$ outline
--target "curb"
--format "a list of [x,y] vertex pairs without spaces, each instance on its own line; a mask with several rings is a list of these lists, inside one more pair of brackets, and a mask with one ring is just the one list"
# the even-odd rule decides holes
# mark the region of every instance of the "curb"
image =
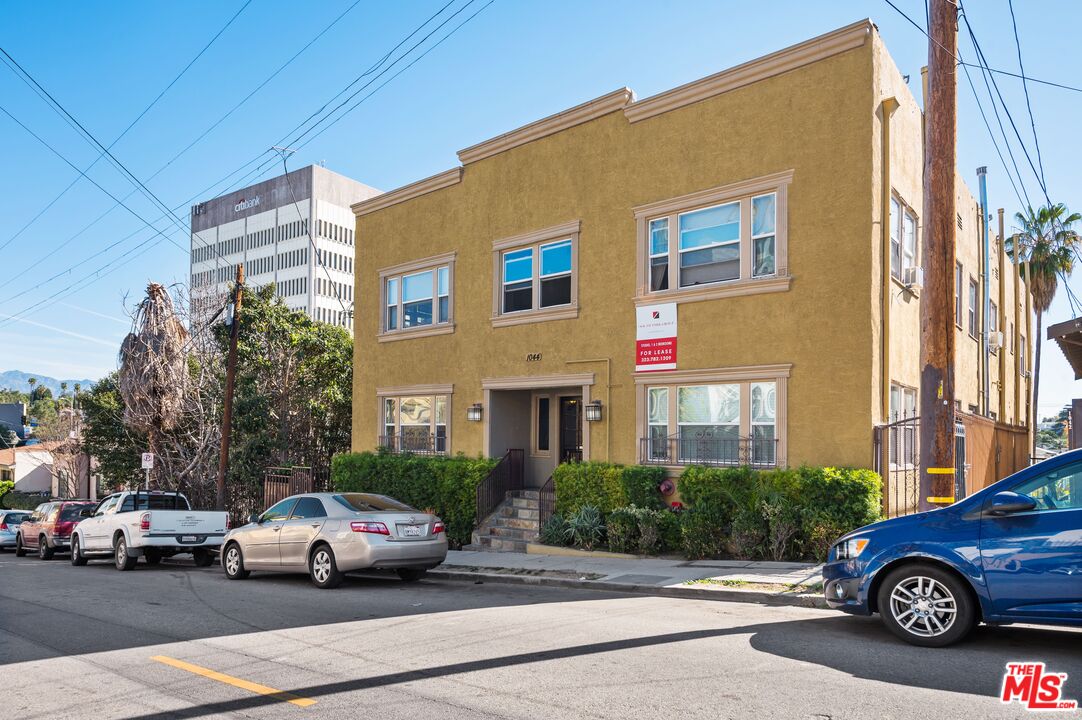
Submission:
[[697,587],[666,587],[650,585],[606,582],[602,580],[582,580],[531,575],[513,575],[509,574],[464,572],[433,569],[427,572],[426,577],[432,579],[471,582],[479,581],[496,583],[591,590],[598,591],[617,592],[687,599],[753,603],[764,605],[801,607],[821,609],[830,609],[821,595],[785,595],[752,590],[720,589],[709,589]]

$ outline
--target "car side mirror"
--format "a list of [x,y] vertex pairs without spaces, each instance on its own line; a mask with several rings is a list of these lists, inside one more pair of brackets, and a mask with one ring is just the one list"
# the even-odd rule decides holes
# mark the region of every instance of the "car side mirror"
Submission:
[[261,524],[261,516],[258,514],[253,514],[249,516],[248,521],[250,523],[257,524]]
[[86,507],[81,509],[78,516],[85,518],[92,517],[94,514],[94,508],[90,507]]
[[1031,497],[1011,491],[1002,491],[995,494],[991,499],[989,507],[989,512],[993,515],[1000,516],[1023,512],[1027,512],[1036,509],[1037,505],[1036,501]]

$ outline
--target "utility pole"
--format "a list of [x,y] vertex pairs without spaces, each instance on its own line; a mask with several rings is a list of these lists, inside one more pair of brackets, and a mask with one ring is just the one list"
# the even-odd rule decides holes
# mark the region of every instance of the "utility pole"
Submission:
[[234,292],[232,320],[230,330],[230,340],[227,369],[221,435],[220,459],[217,480],[216,510],[226,510],[225,480],[228,468],[234,388],[237,359],[237,351],[242,305],[244,281],[243,264],[237,264],[236,269],[236,278]]
[[924,157],[924,213],[923,255],[925,263],[925,287],[921,297],[920,497],[920,510],[928,510],[955,501],[955,431],[954,378],[955,332],[954,315],[955,233],[956,212],[955,201],[957,7],[949,0],[930,0],[928,95]]

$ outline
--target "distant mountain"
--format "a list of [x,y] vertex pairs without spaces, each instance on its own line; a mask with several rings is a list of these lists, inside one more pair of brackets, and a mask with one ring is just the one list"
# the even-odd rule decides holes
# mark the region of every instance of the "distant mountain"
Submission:
[[[16,370],[0,372],[0,389],[8,389],[23,392],[29,392],[30,387],[27,381],[32,377],[36,378],[38,384],[49,388],[55,397],[59,395],[61,380],[39,374],[28,373]],[[73,391],[75,383],[79,383],[84,390],[91,387],[96,381],[85,379],[76,380],[71,379],[65,379],[69,392]]]

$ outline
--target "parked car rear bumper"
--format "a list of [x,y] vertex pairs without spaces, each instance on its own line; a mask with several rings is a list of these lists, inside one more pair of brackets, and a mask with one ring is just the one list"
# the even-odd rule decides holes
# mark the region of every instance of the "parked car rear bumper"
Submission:
[[369,544],[365,542],[349,542],[334,548],[337,568],[344,572],[372,568],[411,568],[428,569],[436,567],[446,559],[448,546],[445,536],[435,540],[384,542]]

